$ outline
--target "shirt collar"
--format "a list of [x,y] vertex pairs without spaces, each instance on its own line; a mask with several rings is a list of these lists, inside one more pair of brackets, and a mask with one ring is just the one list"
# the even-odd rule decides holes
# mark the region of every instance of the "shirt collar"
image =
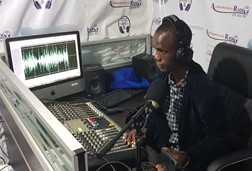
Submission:
[[169,73],[168,78],[168,84],[173,85],[171,86],[184,87],[185,87],[186,83],[186,80],[188,76],[188,70],[187,70],[184,76],[184,77],[179,85],[177,86],[175,80],[174,75],[171,73]]

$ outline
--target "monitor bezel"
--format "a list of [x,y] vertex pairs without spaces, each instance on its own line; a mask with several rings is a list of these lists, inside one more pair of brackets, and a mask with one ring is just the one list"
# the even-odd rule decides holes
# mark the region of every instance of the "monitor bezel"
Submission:
[[12,37],[5,39],[6,56],[7,56],[9,68],[10,68],[15,75],[12,61],[10,45],[11,42],[19,41],[36,39],[61,36],[67,35],[71,35],[75,34],[77,37],[77,42],[78,50],[77,52],[79,56],[79,62],[80,72],[80,76],[75,77],[67,79],[54,82],[43,85],[40,85],[35,87],[29,88],[32,91],[41,89],[56,85],[65,83],[70,82],[76,80],[83,79],[82,59],[81,48],[80,38],[80,34],[79,31],[68,31],[66,32],[49,33],[47,34],[33,35],[20,37]]

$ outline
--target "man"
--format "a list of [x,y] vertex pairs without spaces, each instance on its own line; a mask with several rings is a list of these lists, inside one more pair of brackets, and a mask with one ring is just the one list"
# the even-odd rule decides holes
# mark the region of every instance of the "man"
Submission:
[[[153,37],[153,48],[156,49],[155,59],[159,72],[158,77],[164,80],[169,84],[169,88],[166,93],[168,94],[165,101],[156,113],[151,114],[148,120],[144,131],[146,143],[156,151],[160,153],[162,149],[172,155],[176,161],[180,170],[201,171],[205,170],[210,162],[225,152],[224,137],[226,133],[226,127],[223,108],[221,104],[220,97],[214,88],[211,80],[203,70],[200,65],[192,60],[193,52],[190,46],[192,36],[192,32],[187,24],[174,15],[171,15],[164,18],[161,24],[156,31]],[[134,143],[136,139],[136,132],[134,129],[125,136],[125,142],[129,144]],[[165,169],[163,165],[157,164],[156,168],[160,171]]]

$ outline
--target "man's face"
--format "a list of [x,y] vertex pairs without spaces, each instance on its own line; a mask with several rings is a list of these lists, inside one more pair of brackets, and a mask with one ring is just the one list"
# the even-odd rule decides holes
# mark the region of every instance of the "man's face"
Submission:
[[171,72],[177,69],[178,65],[179,65],[176,60],[176,54],[177,50],[176,43],[176,38],[173,32],[169,31],[165,32],[156,32],[153,37],[152,44],[153,44],[153,48],[156,50],[155,59],[157,66],[161,72]]

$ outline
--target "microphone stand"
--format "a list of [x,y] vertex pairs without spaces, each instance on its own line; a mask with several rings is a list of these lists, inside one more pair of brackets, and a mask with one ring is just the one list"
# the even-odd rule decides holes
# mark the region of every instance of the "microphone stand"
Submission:
[[[141,123],[134,122],[134,125],[136,126],[134,126],[136,130],[136,169],[137,171],[141,171],[141,148],[143,140],[142,138],[143,134],[142,129],[141,131],[142,126]],[[146,117],[145,119],[146,121],[149,115],[149,113],[144,112],[146,113]],[[146,108],[145,106],[144,111]]]
[[[133,124],[137,125],[136,122],[139,117],[140,117],[147,107],[151,105],[151,101],[148,101],[147,104],[140,108],[138,112],[133,116],[132,115],[131,119],[121,130],[115,137],[107,142],[96,154],[96,155],[98,158],[102,158],[115,144],[118,139],[127,131],[129,127]],[[142,142],[141,138],[138,137],[142,135],[142,132],[140,126],[137,126],[136,130],[137,134],[137,138],[136,144],[137,150],[136,155],[137,155],[136,159],[137,171],[141,171],[141,146]]]

